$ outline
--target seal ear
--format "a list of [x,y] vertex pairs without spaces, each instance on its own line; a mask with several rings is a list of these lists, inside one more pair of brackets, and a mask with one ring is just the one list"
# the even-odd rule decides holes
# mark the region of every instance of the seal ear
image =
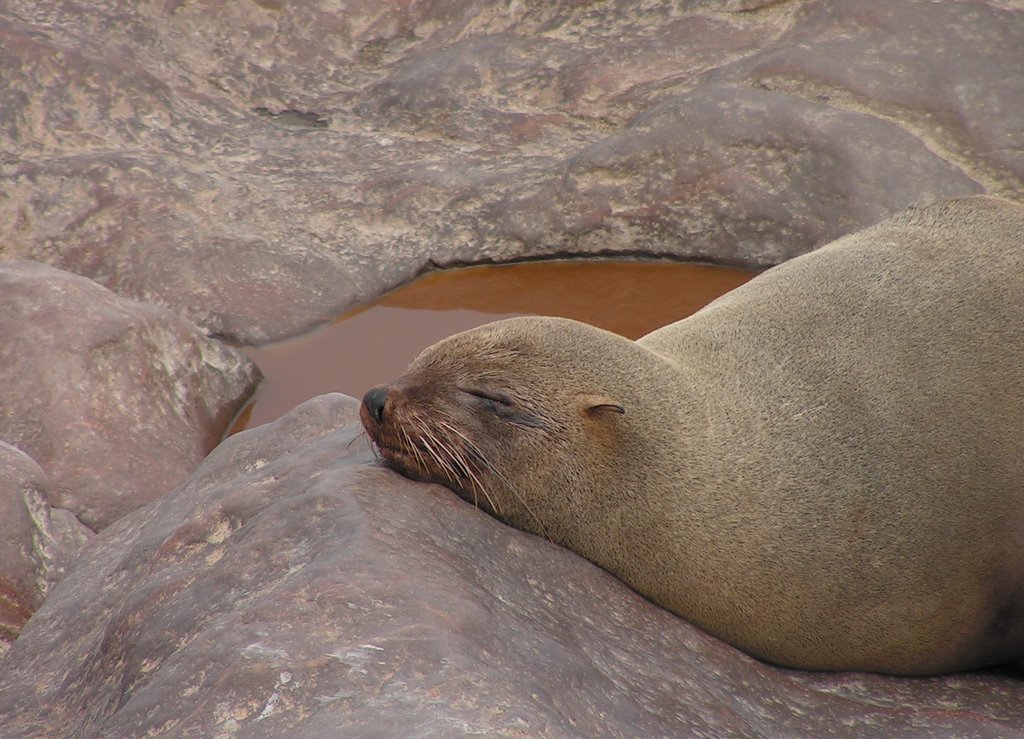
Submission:
[[620,414],[625,414],[625,408],[609,396],[592,394],[584,394],[579,396],[580,407],[590,416],[596,416],[608,412],[612,412]]

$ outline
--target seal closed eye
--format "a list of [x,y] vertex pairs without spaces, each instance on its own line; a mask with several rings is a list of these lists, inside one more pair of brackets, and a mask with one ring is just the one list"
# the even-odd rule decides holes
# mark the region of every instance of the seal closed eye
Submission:
[[547,537],[590,559],[654,601],[758,658],[793,667],[922,675],[969,669],[1024,658],[1024,205],[982,196],[913,209],[772,269],[689,317],[634,341],[567,319],[532,317],[501,321],[447,338],[424,351],[397,382],[368,392],[361,408],[362,423],[389,465],[415,479],[439,482],[510,525]]

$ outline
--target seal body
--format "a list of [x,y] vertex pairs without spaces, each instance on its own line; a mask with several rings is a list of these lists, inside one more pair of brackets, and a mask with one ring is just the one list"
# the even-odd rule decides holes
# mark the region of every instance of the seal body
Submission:
[[387,461],[407,476],[441,483],[513,526],[550,538],[603,567],[655,602],[758,658],[790,667],[919,675],[963,670],[1024,658],[1024,206],[982,196],[913,209],[763,273],[692,316],[633,341],[575,321],[541,317],[504,320],[450,337],[425,350],[396,383],[368,392],[362,407],[363,424]]

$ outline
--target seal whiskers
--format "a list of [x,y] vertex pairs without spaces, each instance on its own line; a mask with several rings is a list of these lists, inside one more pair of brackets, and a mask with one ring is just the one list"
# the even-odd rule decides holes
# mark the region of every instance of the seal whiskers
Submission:
[[[472,455],[474,459],[478,460],[496,479],[504,485],[513,496],[524,508],[534,520],[541,530],[543,537],[551,541],[541,520],[504,474],[499,471],[474,442],[447,421],[438,421],[439,425],[446,427],[461,438]],[[472,476],[474,481],[478,484],[499,517],[501,516],[501,510],[492,500],[475,474],[470,471],[467,463],[467,469]]]
[[474,495],[474,506],[479,507],[476,493],[482,492],[495,511],[499,510],[487,492],[481,485],[463,457],[454,449],[439,438],[429,429],[424,429],[420,432],[426,437],[425,442],[433,441],[436,446],[446,454],[446,459],[435,453],[435,459],[447,474],[452,485],[459,485],[460,481],[468,478],[471,483],[477,483],[470,485]]
[[999,198],[977,196],[908,211],[767,271],[696,313],[634,341],[566,318],[524,317],[495,322],[448,338],[424,350],[394,384],[368,391],[359,412],[367,432],[391,467],[415,479],[439,482],[508,523],[576,550],[650,599],[757,658],[796,668],[932,675],[1024,659],[1024,332],[1024,205]]
[[[494,511],[496,515],[501,515],[501,508],[488,492],[476,473],[473,469],[469,459],[458,451],[450,448],[449,452],[453,457],[471,483],[474,491],[474,504],[477,505],[476,496],[477,490],[482,493]],[[447,421],[439,420],[437,425],[454,433],[464,441],[470,453],[480,456],[478,449],[462,434]]]
[[400,443],[403,450],[414,455],[421,466],[426,467],[426,462],[421,453],[419,447],[411,438],[406,427],[399,427],[400,433]]
[[541,536],[549,541],[554,542],[543,523],[542,519],[535,513],[524,497],[520,495],[512,483],[488,460],[480,454],[479,459],[491,473],[495,476],[498,481],[502,483],[518,502],[522,504],[524,508],[537,524],[540,530]]

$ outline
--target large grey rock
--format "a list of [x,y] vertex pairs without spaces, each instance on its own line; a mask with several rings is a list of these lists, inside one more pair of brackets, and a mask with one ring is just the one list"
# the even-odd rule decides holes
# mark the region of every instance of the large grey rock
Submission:
[[46,500],[45,473],[27,454],[0,441],[0,521],[3,525],[0,540],[0,655],[18,635],[23,625],[44,600],[47,594],[64,574],[74,553],[93,534],[66,510],[51,509]]
[[924,736],[1012,736],[1024,731],[1024,681],[1001,673],[982,673],[923,679],[795,672],[759,663],[648,602],[605,573],[565,549],[500,524],[441,487],[411,482],[375,465],[356,421],[356,401],[336,394],[311,400],[276,422],[226,440],[179,489],[110,526],[82,549],[77,565],[30,621],[0,665],[0,736],[461,736]]
[[211,340],[164,307],[124,299],[88,279],[31,261],[0,262],[0,439],[27,452],[48,474],[47,498],[50,505],[70,510],[84,523],[97,530],[169,490],[192,471],[221,438],[229,422],[253,390],[260,374],[254,365],[238,351]]
[[1024,7],[996,0],[948,4],[913,0],[820,0],[660,3],[437,0],[421,3],[320,0],[302,3],[135,2],[131,0],[12,0],[0,7],[0,110],[0,256],[33,258],[92,278],[124,296],[164,303],[212,333],[256,343],[307,329],[435,265],[578,254],[666,255],[751,266],[772,264],[880,219],[910,203],[985,191],[1018,196],[1024,185]]

